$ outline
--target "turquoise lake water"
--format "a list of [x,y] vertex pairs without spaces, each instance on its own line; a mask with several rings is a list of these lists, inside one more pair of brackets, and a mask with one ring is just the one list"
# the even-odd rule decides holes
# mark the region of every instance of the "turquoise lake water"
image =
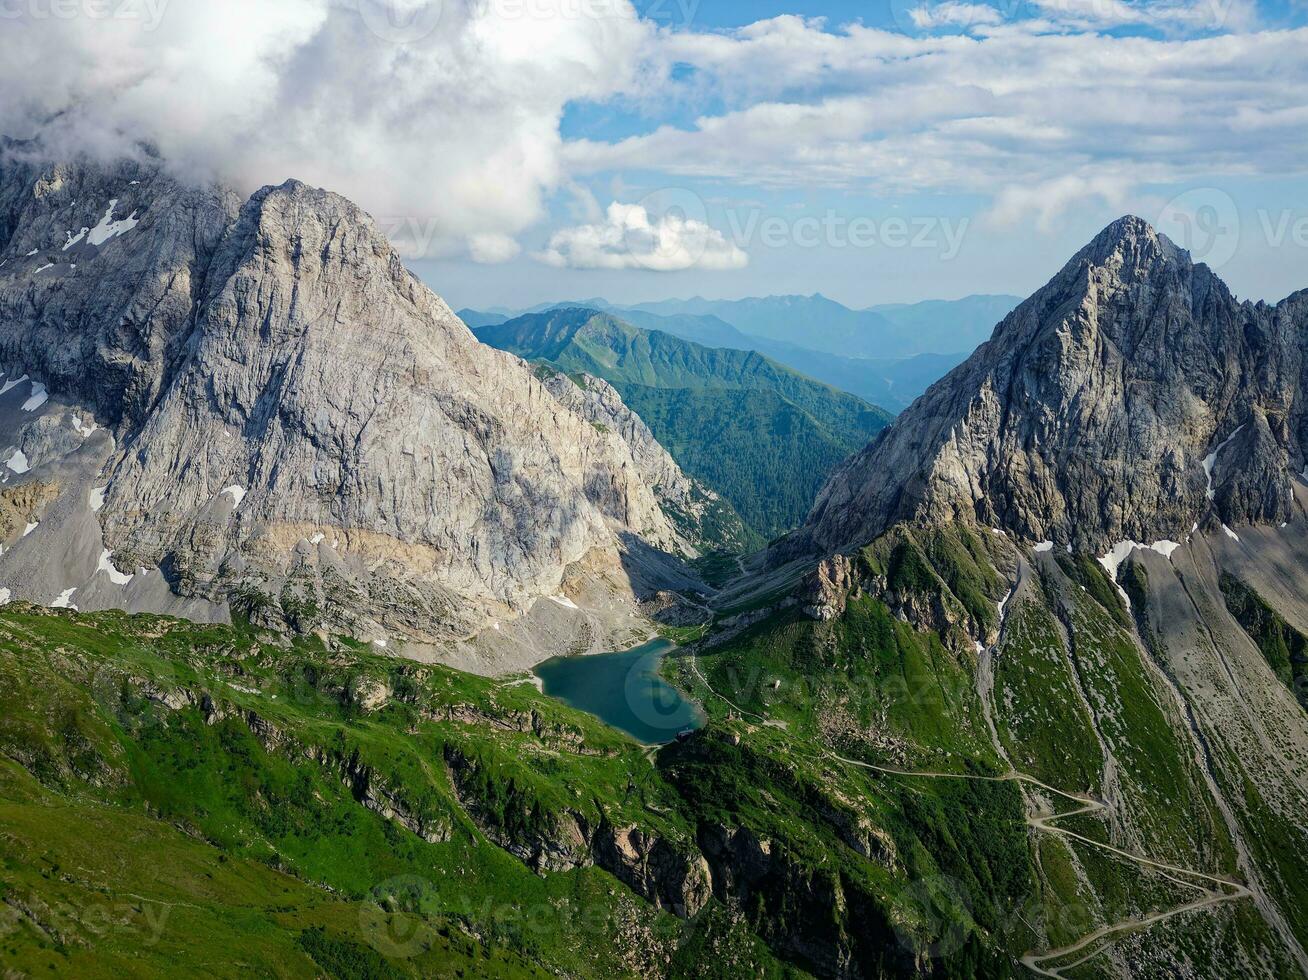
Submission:
[[657,675],[662,661],[676,646],[664,639],[656,639],[628,651],[577,657],[556,658],[539,665],[534,671],[541,679],[546,694],[596,716],[608,724],[625,732],[644,744],[664,744],[674,740],[680,731],[701,728],[705,721],[699,708]]

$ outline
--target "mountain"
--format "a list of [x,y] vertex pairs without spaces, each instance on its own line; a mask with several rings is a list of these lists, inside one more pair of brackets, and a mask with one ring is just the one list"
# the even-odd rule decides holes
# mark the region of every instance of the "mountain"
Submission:
[[[346,199],[291,181],[242,201],[222,187],[184,187],[156,163],[50,165],[28,160],[34,148],[10,144],[0,177],[0,361],[8,371],[0,401],[0,442],[4,442],[4,548],[0,569],[4,595],[93,609],[125,606],[226,621],[232,609],[261,623],[460,651],[467,663],[536,660],[577,643],[559,635],[558,611],[536,601],[561,590],[653,594],[671,582],[694,586],[661,551],[693,557],[695,548],[664,511],[629,446],[562,403],[517,359],[480,345],[443,302],[410,274],[371,220]],[[627,604],[603,602],[586,627],[597,647],[649,631]]]
[[[306,457],[326,476],[303,503],[354,498],[333,481],[355,456],[336,429],[352,416],[354,375],[373,377],[369,422],[343,432],[368,447],[370,426],[412,425],[423,383],[459,428],[472,469],[482,438],[503,446],[496,481],[510,486],[474,500],[484,522],[506,493],[529,499],[516,513],[524,553],[537,535],[619,493],[663,515],[683,539],[714,512],[617,392],[596,375],[525,365],[475,345],[338,197],[295,185],[264,190],[247,203],[150,172],[38,168],[0,183],[5,357],[25,356],[44,371],[0,392],[0,969],[8,975],[251,974],[289,977],[1308,978],[1308,561],[1306,487],[1299,470],[1304,295],[1273,306],[1238,303],[1207,269],[1137,220],[1117,222],[996,330],[995,337],[835,473],[803,526],[763,554],[733,562],[741,573],[719,593],[681,604],[683,649],[657,666],[664,680],[701,704],[706,725],[662,747],[646,746],[538,691],[527,676],[481,677],[381,648],[366,637],[271,630],[267,621],[206,622],[206,595],[165,590],[197,622],[72,607],[112,586],[134,601],[142,584],[184,582],[189,554],[228,546],[229,508],[194,519],[184,495],[121,509],[146,491],[116,484],[149,473],[146,487],[185,489],[232,441],[270,468],[295,472]],[[561,354],[716,394],[709,366],[744,381],[777,369],[697,351],[594,313],[547,313],[535,339]],[[654,561],[632,525],[609,518],[609,539],[562,572],[569,590],[534,606],[516,643],[592,645],[595,614],[571,606],[627,605],[632,596],[601,590],[637,561]],[[107,548],[111,525],[149,528],[178,557],[125,585]],[[263,572],[300,531],[240,539],[218,577]],[[45,607],[19,600],[88,551],[109,566]],[[517,466],[523,428],[574,441],[590,465],[572,476],[543,448]],[[209,434],[186,452],[156,433],[245,412],[240,435]],[[378,525],[405,505],[406,492],[479,492],[460,472],[375,500]],[[219,485],[238,516],[282,477]],[[614,697],[659,719],[634,669]],[[370,616],[410,595],[354,595]],[[398,591],[409,579],[383,566],[365,582]],[[288,389],[328,398],[307,416]],[[742,412],[764,389],[727,388]]]
[[586,374],[602,378],[615,387],[626,404],[639,415],[682,467],[728,500],[756,533],[772,538],[801,520],[827,473],[889,420],[887,414],[855,398],[798,374],[756,353],[703,347],[662,332],[642,330],[603,312],[571,308],[530,315],[475,331],[481,341],[533,361],[544,362],[568,374]]
[[870,307],[868,311],[879,315],[891,325],[890,336],[900,349],[923,353],[970,352],[990,337],[995,326],[1021,302],[1021,297],[1005,295],[972,295],[954,301],[930,300],[909,304],[878,305]]
[[636,310],[663,315],[687,314],[716,316],[746,333],[769,340],[803,344],[807,348],[829,353],[877,356],[889,356],[902,353],[889,348],[883,341],[890,324],[878,314],[852,310],[819,294],[808,296],[776,296],[726,301],[689,300],[635,305]]
[[838,356],[883,359],[970,351],[988,337],[994,324],[1018,303],[1016,296],[972,296],[956,301],[937,301],[854,310],[819,294],[808,296],[776,296],[728,301],[696,298],[635,305],[634,310],[662,316],[713,316],[752,336]]
[[1297,294],[1275,307],[1238,302],[1220,280],[1137,219],[1125,219],[1109,228],[1068,263],[1057,277],[998,325],[994,338],[901,416],[894,429],[848,464],[825,491],[804,533],[821,551],[869,540],[895,521],[967,519],[1010,528],[1027,540],[1047,540],[1100,554],[1122,540],[1183,539],[1198,522],[1279,524],[1293,517],[1295,477],[1308,461],[1302,369],[1308,294]]
[[546,369],[538,372],[538,376],[559,402],[590,422],[595,428],[617,442],[620,449],[630,453],[644,484],[652,488],[664,513],[685,536],[709,550],[734,554],[748,550],[754,539],[731,504],[696,480],[689,478],[655,437],[644,421],[624,403],[615,388],[603,380],[587,374],[572,376]]
[[511,318],[511,315],[495,312],[482,312],[465,308],[458,311],[457,315],[470,329],[501,324]]
[[[802,374],[855,395],[880,407],[896,412],[905,408],[932,383],[965,358],[975,343],[961,353],[923,354],[900,358],[849,357],[812,350],[798,344],[752,336],[741,331],[714,315],[660,315],[627,308],[612,308],[606,311],[644,329],[661,331],[706,346],[758,352]],[[985,336],[1002,317],[1001,312],[989,324]]]
[[[715,314],[677,311],[715,307],[711,300],[670,301],[637,307],[621,307],[598,300],[540,305],[522,313],[575,307],[602,310],[643,329],[660,331],[706,346],[758,352],[795,370],[892,411],[900,411],[988,337],[994,325],[1018,303],[1016,297],[979,297],[955,301],[930,301],[917,304],[873,308],[887,320],[873,344],[850,338],[837,344],[842,353],[813,349],[812,330],[780,331],[790,339],[778,339],[748,334]],[[459,314],[472,329],[499,325],[511,318],[502,313],[464,309]],[[876,352],[846,356],[862,347]],[[895,350],[908,350],[914,353],[890,356]],[[837,318],[848,320],[850,311],[845,310]],[[822,301],[826,311],[832,309],[831,301]]]
[[[1001,323],[990,339],[833,475],[805,523],[713,601],[720,615],[699,667],[708,688],[746,716],[785,726],[791,739],[824,745],[829,759],[920,788],[946,780],[963,794],[1007,788],[987,800],[942,802],[943,813],[995,816],[1006,804],[1026,816],[1024,840],[996,840],[985,859],[954,869],[908,904],[936,909],[937,895],[969,914],[927,912],[979,933],[1025,967],[1047,976],[1308,976],[1308,895],[1300,857],[1308,846],[1308,564],[1305,401],[1308,292],[1272,305],[1238,301],[1216,275],[1138,218],[1116,221]],[[982,894],[1023,907],[1020,926],[984,910]],[[733,682],[751,670],[772,680],[744,688]]]
[[661,331],[704,346],[742,350],[758,350],[760,344],[769,344],[764,340],[744,333],[718,317],[710,315],[676,315],[666,316],[649,313],[636,309],[611,307],[603,309],[642,329]]

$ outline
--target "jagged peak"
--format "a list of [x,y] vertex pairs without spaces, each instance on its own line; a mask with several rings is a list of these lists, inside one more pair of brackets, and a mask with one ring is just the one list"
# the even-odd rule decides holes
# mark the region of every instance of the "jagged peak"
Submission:
[[1130,266],[1143,266],[1157,263],[1176,264],[1187,266],[1192,265],[1189,253],[1179,247],[1142,218],[1128,214],[1109,224],[1072,259],[1071,267],[1087,263],[1099,267],[1120,264]]

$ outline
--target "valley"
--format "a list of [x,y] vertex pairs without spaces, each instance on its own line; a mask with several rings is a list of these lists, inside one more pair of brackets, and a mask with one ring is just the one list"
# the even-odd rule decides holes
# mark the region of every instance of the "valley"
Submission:
[[[0,963],[14,975],[482,976],[1091,978],[1308,976],[1303,854],[1308,852],[1308,714],[1302,705],[1308,595],[1298,570],[1308,559],[1300,294],[1274,308],[1238,302],[1214,275],[1138,218],[1115,221],[995,327],[989,339],[896,417],[755,350],[707,346],[594,307],[554,307],[470,329],[405,267],[369,217],[344,198],[293,181],[240,196],[181,184],[160,167],[15,163],[0,175],[7,239],[0,267],[4,391],[0,391]],[[119,233],[50,246],[57,228],[89,221],[107,207]]]

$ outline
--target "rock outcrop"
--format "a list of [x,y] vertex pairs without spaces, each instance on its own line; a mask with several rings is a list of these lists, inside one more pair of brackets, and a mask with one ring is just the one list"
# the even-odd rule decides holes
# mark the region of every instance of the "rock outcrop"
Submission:
[[[0,355],[8,374],[0,404],[0,442],[8,442],[6,481],[59,483],[66,496],[29,540],[7,539],[0,579],[16,596],[97,608],[118,603],[96,562],[106,552],[120,577],[144,569],[215,618],[230,604],[263,624],[433,645],[457,642],[523,615],[539,597],[558,593],[566,571],[595,554],[609,554],[608,567],[632,569],[655,551],[692,555],[695,546],[672,524],[648,478],[660,449],[639,437],[633,445],[553,395],[521,360],[480,344],[443,302],[412,275],[368,216],[342,197],[292,181],[262,190],[243,203],[228,189],[185,187],[149,158],[112,167],[29,162],[32,146],[9,143],[0,168]],[[34,435],[41,427],[62,435],[62,448]]]
[[599,432],[621,442],[630,452],[644,484],[653,489],[662,509],[686,541],[731,547],[746,539],[747,533],[738,515],[714,491],[686,475],[638,415],[626,406],[617,390],[603,379],[586,374],[574,377],[542,367],[539,373],[547,389],[564,405],[588,420]]
[[1107,228],[1050,282],[1005,319],[971,358],[928,391],[871,445],[848,461],[829,481],[805,524],[780,550],[781,557],[830,554],[867,543],[897,522],[945,523],[959,519],[1009,529],[1020,538],[1102,555],[1119,541],[1180,540],[1210,517],[1225,524],[1287,521],[1292,509],[1291,484],[1308,455],[1308,413],[1305,409],[1308,291],[1273,306],[1238,301],[1219,278],[1141,220],[1127,216]]

